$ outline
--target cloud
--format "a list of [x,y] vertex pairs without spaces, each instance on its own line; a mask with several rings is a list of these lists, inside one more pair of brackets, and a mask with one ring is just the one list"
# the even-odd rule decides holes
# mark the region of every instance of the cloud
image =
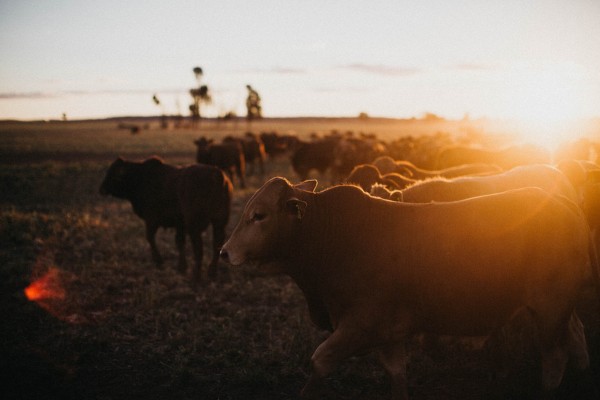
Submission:
[[356,63],[337,67],[346,70],[351,70],[373,74],[379,75],[392,76],[408,76],[416,74],[422,72],[422,70],[417,68],[413,68],[396,66],[391,66],[376,64],[371,64]]
[[0,99],[34,99],[49,98],[56,97],[55,94],[40,92],[9,92],[5,93],[0,93]]
[[0,93],[0,100],[33,99],[59,98],[69,96],[86,96],[109,95],[151,95],[152,93],[167,94],[176,94],[187,93],[189,89],[187,88],[167,88],[163,89],[109,89],[87,90],[69,90],[49,92],[8,92]]

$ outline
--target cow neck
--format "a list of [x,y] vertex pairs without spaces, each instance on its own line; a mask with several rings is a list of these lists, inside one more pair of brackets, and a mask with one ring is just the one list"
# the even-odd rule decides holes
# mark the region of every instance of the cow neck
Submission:
[[[126,193],[127,198],[131,202],[134,212],[138,215],[143,217],[146,210],[152,201],[157,195],[148,180],[148,172],[143,164],[136,164],[133,176],[135,178],[129,180]],[[158,180],[160,176],[153,176],[152,178]]]
[[[357,218],[364,218],[368,206],[367,195],[358,188],[341,186],[330,189],[317,193],[303,193],[301,200],[307,201],[306,214],[301,221],[292,241],[293,245],[290,251],[290,269],[288,273],[297,283],[305,293],[322,292],[323,288],[334,285],[339,273],[344,273],[342,269],[346,266],[340,264],[347,246],[351,244],[352,232],[352,227]],[[314,287],[314,282],[318,282],[318,288]],[[355,207],[359,207],[359,213]]]

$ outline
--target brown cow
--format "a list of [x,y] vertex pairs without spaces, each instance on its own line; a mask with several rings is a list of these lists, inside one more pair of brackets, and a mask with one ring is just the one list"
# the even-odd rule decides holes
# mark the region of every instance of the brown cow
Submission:
[[370,193],[376,196],[406,202],[418,203],[434,201],[444,202],[453,201],[515,189],[527,187],[538,187],[552,194],[562,195],[577,204],[579,200],[577,193],[568,179],[561,171],[549,165],[540,164],[517,167],[503,173],[484,176],[474,176],[451,179],[436,178],[420,181],[399,191],[390,192],[388,196],[381,192],[381,188],[377,187]]
[[357,166],[356,166],[344,181],[346,183],[359,185],[366,193],[370,191],[372,186],[376,184],[382,184],[392,188],[401,189],[415,182],[414,180],[405,177],[399,174],[392,173],[386,174],[382,176],[374,165],[368,164],[362,164]]
[[[371,197],[358,187],[343,185],[315,193],[316,180],[293,185],[283,178],[273,178],[260,188],[248,202],[237,226],[221,251],[222,258],[234,265],[252,262],[277,267],[292,277],[304,293],[314,322],[320,326],[330,320],[333,332],[317,349],[311,359],[312,373],[303,391],[303,396],[321,398],[324,380],[342,361],[354,355],[376,350],[391,377],[394,399],[407,399],[406,342],[410,335],[420,333],[484,336],[507,324],[516,313],[535,323],[542,364],[542,386],[549,391],[560,384],[567,361],[587,353],[580,345],[576,352],[569,327],[575,302],[587,269],[591,268],[589,256],[589,229],[579,209],[565,198],[552,196],[540,189],[529,188],[449,203],[417,204],[396,203]],[[586,366],[586,360],[575,360],[577,365]]]
[[388,156],[382,156],[374,160],[373,163],[383,174],[391,172],[395,172],[416,180],[431,178],[435,177],[454,178],[462,176],[480,176],[494,174],[502,172],[502,169],[496,165],[483,163],[465,164],[460,165],[438,170],[428,170],[417,167],[409,161],[396,161]]
[[225,239],[225,228],[229,220],[232,186],[230,181],[218,167],[199,164],[186,167],[177,167],[165,164],[157,156],[142,162],[130,162],[119,158],[111,164],[100,188],[100,193],[129,200],[136,215],[144,220],[146,228],[146,236],[155,265],[162,266],[163,260],[155,243],[155,235],[159,227],[176,228],[176,242],[179,252],[178,270],[183,273],[187,269],[185,253],[185,235],[190,236],[195,260],[193,275],[194,286],[201,281],[201,270],[203,254],[202,232],[211,224],[213,229],[213,256],[208,271],[209,277],[214,278],[217,272],[218,252]]
[[229,178],[233,181],[233,176],[237,175],[241,187],[245,189],[245,158],[243,149],[241,143],[227,143],[215,144],[213,140],[202,137],[193,142],[197,147],[196,160],[198,163],[211,165],[219,167],[228,174]]
[[437,166],[438,169],[443,169],[464,164],[483,163],[496,165],[506,170],[521,165],[525,165],[535,163],[548,163],[552,160],[550,154],[546,151],[530,145],[519,147],[515,146],[500,150],[493,150],[467,147],[457,146],[452,146],[442,149],[438,155]]

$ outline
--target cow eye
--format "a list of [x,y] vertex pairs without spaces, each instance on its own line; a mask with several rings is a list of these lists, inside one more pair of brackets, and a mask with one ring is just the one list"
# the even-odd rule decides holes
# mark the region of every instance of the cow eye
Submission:
[[255,212],[252,216],[251,219],[252,222],[258,222],[263,220],[266,218],[266,214],[262,213]]

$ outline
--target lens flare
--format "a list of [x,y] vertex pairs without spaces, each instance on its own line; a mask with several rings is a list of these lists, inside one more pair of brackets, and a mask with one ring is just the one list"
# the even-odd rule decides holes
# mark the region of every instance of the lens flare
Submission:
[[61,284],[60,271],[58,268],[52,267],[43,275],[39,278],[35,280],[23,290],[28,300],[38,302],[49,300],[63,300],[65,297],[65,291]]

